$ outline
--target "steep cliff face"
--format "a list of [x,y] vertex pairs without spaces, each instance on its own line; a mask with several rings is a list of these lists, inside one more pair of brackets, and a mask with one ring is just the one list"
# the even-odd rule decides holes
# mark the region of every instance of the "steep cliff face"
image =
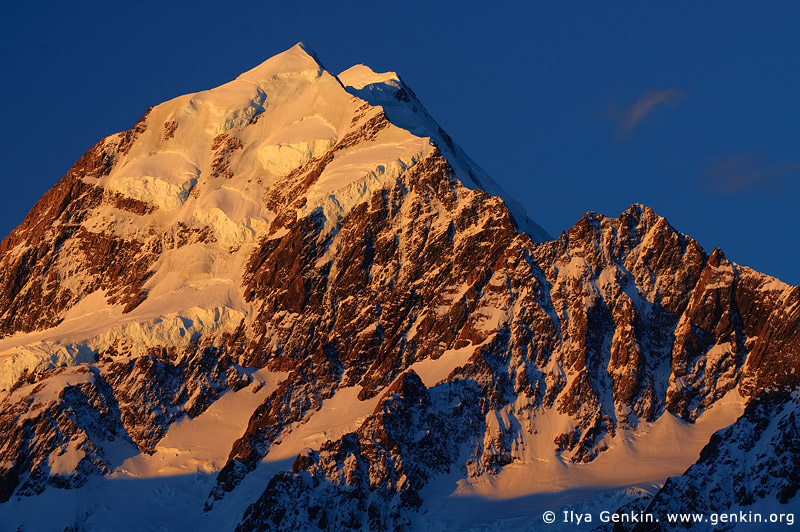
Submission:
[[[186,507],[193,520],[239,531],[307,528],[401,530],[438,519],[431,502],[446,495],[491,498],[522,497],[557,489],[623,487],[638,483],[660,484],[689,467],[715,431],[746,419],[764,390],[797,388],[800,338],[800,289],[728,261],[719,249],[710,254],[647,207],[634,204],[616,219],[590,213],[557,239],[551,239],[462,152],[394,73],[377,74],[360,64],[334,77],[300,44],[216,89],[180,97],[150,109],[131,130],[105,139],[88,151],[0,245],[0,430],[12,436],[0,445],[0,510],[11,515],[33,497],[99,491],[102,479],[146,487],[143,479],[167,486],[169,475],[196,475]],[[89,505],[79,521],[55,514],[46,526],[115,527],[115,501],[100,509]],[[131,519],[143,527],[179,498],[166,488]],[[713,474],[694,465],[693,483]],[[775,437],[791,432],[790,423],[775,429]],[[438,490],[443,478],[452,479],[446,494]],[[654,503],[671,497],[668,483]],[[19,523],[40,523],[30,516],[16,518]]]
[[[472,292],[475,302],[463,297],[438,312],[452,328],[455,311],[466,307],[466,324],[453,336],[448,328],[425,328],[429,345],[444,345],[440,360],[462,354],[449,376],[427,382],[431,393],[440,399],[433,415],[444,428],[438,434],[447,449],[459,449],[459,460],[447,464],[463,472],[462,493],[503,494],[503,488],[487,493],[481,481],[492,476],[501,487],[519,483],[518,469],[527,469],[544,482],[553,479],[551,468],[536,466],[535,461],[590,463],[606,451],[612,464],[624,467],[628,459],[619,459],[626,442],[644,433],[662,434],[672,418],[681,427],[697,426],[706,435],[696,442],[655,438],[645,445],[664,445],[665,463],[670,461],[669,445],[686,449],[683,465],[650,469],[627,463],[631,474],[619,476],[619,485],[679,474],[713,431],[734,421],[747,401],[749,371],[794,386],[791,355],[785,371],[747,366],[748,347],[759,341],[743,331],[761,331],[766,316],[784,313],[792,305],[795,289],[728,262],[718,249],[710,255],[647,208],[635,205],[614,220],[591,213],[556,241],[537,245],[502,231],[491,234],[491,242],[502,242],[503,254],[486,265],[483,284]],[[314,454],[304,450],[303,471],[278,474],[244,520],[241,530],[279,529],[313,525],[319,519],[362,524],[377,518],[370,497],[381,492],[374,477],[359,475],[340,479],[343,463],[319,465]],[[260,445],[261,453],[238,454],[236,446],[212,493],[212,500],[223,497],[266,453],[278,433],[251,421],[245,436],[248,451]],[[355,469],[365,460],[352,435],[323,444],[322,450],[339,449]],[[315,492],[315,500],[339,501],[317,508],[312,516],[287,507],[295,497],[305,500]],[[409,507],[400,505],[392,510],[388,528],[410,526]],[[427,434],[429,417],[409,419],[404,428],[405,434]],[[412,442],[398,452],[412,463],[429,450]],[[739,309],[758,300],[764,313],[742,314]],[[424,367],[424,358],[409,358],[400,368]],[[418,491],[435,473],[416,477]],[[450,291],[443,282],[419,285]],[[464,419],[463,405],[472,404],[468,420]],[[418,325],[410,339],[424,338]],[[595,471],[605,475],[608,460]],[[363,253],[355,259],[350,264],[361,264]],[[284,490],[294,495],[278,496]]]

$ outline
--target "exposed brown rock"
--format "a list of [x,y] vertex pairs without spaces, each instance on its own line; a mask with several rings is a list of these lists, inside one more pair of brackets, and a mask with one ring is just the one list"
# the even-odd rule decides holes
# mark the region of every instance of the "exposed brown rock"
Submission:
[[235,151],[244,148],[241,140],[227,132],[224,132],[216,136],[212,141],[211,150],[216,152],[211,165],[211,176],[215,178],[223,177],[229,179],[233,177],[233,173],[230,167],[231,157]]
[[178,122],[174,120],[164,122],[164,127],[163,140],[168,140],[174,137],[175,132],[178,127]]

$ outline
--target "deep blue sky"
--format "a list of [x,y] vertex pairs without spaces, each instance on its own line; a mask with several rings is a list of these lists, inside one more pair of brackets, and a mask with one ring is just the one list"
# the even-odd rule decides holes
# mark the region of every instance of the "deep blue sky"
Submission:
[[0,197],[0,233],[7,234],[41,195],[60,178],[86,149],[106,135],[129,128],[148,107],[179,95],[219,85],[301,40],[312,48],[334,74],[356,63],[398,72],[452,137],[506,189],[526,206],[531,216],[555,236],[590,210],[616,217],[630,202],[646,203],[709,250],[720,246],[731,260],[800,284],[800,238],[797,233],[800,190],[800,3],[690,2],[537,2],[521,3],[451,2],[283,2],[215,2],[112,3],[4,2],[0,12],[1,160],[5,191]]

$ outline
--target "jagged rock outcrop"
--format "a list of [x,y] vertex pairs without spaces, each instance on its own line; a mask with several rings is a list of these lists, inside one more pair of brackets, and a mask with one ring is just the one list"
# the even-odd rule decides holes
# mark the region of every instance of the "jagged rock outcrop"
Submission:
[[[493,474],[521,458],[520,433],[533,431],[532,410],[548,406],[576,420],[573,431],[559,434],[553,442],[564,458],[587,463],[606,449],[606,440],[618,430],[636,426],[643,421],[653,421],[667,410],[690,421],[739,384],[744,374],[745,330],[759,330],[763,314],[741,315],[737,304],[761,297],[766,313],[782,313],[794,289],[778,284],[782,298],[770,291],[760,294],[751,291],[753,272],[726,262],[719,249],[708,256],[694,241],[677,232],[648,208],[633,206],[617,220],[591,214],[557,241],[536,246],[524,241],[506,241],[504,260],[494,260],[495,271],[488,268],[472,309],[489,308],[524,309],[518,316],[510,312],[505,323],[497,323],[491,341],[477,349],[470,363],[455,372],[448,380],[463,379],[490,386],[483,390],[479,416],[487,419],[481,431],[464,433],[462,439],[484,440],[482,446],[475,446],[468,467],[470,475]],[[549,287],[534,294],[518,293],[532,286]],[[562,368],[562,374],[547,373],[547,364]],[[351,264],[359,264],[364,254],[348,258]],[[792,381],[790,368],[780,378]],[[506,419],[499,424],[491,420],[498,415]],[[278,519],[275,526],[291,526]],[[477,337],[473,345],[481,345],[483,338]],[[453,342],[449,349],[464,345]],[[473,310],[469,317],[481,316]]]
[[315,525],[321,529],[406,530],[410,525],[406,512],[418,509],[423,503],[418,491],[432,475],[447,471],[456,453],[456,441],[447,435],[455,435],[453,420],[445,418],[431,399],[429,392],[416,374],[412,371],[403,374],[385,393],[372,416],[354,433],[349,433],[336,441],[329,441],[318,450],[309,449],[300,454],[289,472],[276,475],[260,498],[248,510],[236,532],[305,529]]
[[130,360],[41,371],[39,375],[30,374],[18,382],[9,396],[0,405],[0,428],[5,436],[0,452],[2,490],[0,496],[4,502],[13,494],[23,496],[41,493],[48,485],[60,488],[81,487],[91,474],[107,474],[121,464],[110,462],[103,446],[130,445],[127,454],[153,453],[156,444],[164,435],[171,424],[187,416],[195,418],[226,391],[240,389],[249,384],[249,377],[236,370],[229,357],[213,346],[201,347],[194,345],[181,356],[162,350]]
[[191,345],[179,356],[174,350],[160,349],[139,357],[134,360],[115,361],[101,366],[104,379],[112,388],[119,405],[121,422],[141,452],[152,453],[156,444],[164,435],[171,424],[185,416],[195,417],[201,413],[223,393],[229,390],[235,391],[249,384],[249,377],[239,372],[228,355],[215,346],[204,346]]
[[61,368],[49,372],[48,377],[39,383],[19,387],[0,405],[0,428],[3,438],[0,450],[0,502],[7,502],[11,496],[30,496],[39,494],[48,486],[59,488],[74,488],[83,485],[89,475],[109,473],[115,465],[110,462],[103,447],[114,442],[132,443],[120,419],[119,406],[112,390],[102,378],[97,368],[79,366],[72,368]]

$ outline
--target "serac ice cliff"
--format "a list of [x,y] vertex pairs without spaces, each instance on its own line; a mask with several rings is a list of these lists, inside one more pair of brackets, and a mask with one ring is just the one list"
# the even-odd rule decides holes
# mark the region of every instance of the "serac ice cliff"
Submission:
[[691,496],[707,511],[788,507],[797,503],[797,419],[800,370],[800,289],[729,261],[719,249],[709,253],[644,205],[632,205],[616,219],[590,213],[554,241],[441,130],[412,92],[394,73],[377,74],[360,64],[334,77],[300,44],[220,87],[153,106],[129,131],[108,137],[90,149],[0,245],[0,518],[14,529],[127,530],[167,529],[264,530],[407,530],[424,526],[444,529],[495,523],[505,529],[537,525],[547,493],[582,499],[637,487],[636,504],[659,511]]

